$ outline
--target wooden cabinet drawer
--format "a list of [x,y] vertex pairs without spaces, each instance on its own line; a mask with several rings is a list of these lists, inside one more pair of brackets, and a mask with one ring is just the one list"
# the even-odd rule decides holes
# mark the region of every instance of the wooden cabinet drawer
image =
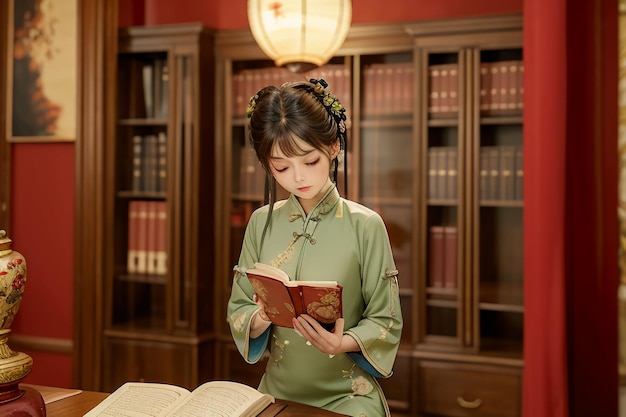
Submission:
[[418,408],[421,414],[432,416],[459,417],[519,417],[521,413],[521,369],[514,368],[430,361],[423,361],[419,363],[418,374],[419,391]]

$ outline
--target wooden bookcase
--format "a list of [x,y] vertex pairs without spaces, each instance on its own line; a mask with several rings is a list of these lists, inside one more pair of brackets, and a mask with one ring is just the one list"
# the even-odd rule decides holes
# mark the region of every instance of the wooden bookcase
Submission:
[[199,24],[132,27],[120,31],[117,59],[116,122],[115,134],[105,145],[106,162],[104,166],[108,186],[105,195],[105,230],[111,232],[104,238],[103,318],[100,390],[110,392],[126,381],[159,381],[192,388],[212,377],[214,349],[212,312],[207,301],[212,297],[213,193],[212,165],[208,161],[213,161],[213,33]]
[[[340,194],[377,210],[386,221],[399,273],[400,293],[405,324],[393,377],[380,381],[387,395],[394,416],[459,416],[474,412],[502,417],[521,415],[521,394],[523,306],[523,243],[522,88],[522,20],[519,14],[397,24],[353,25],[346,42],[327,66],[317,69],[312,76],[329,76],[331,88],[348,107],[347,189],[340,180]],[[262,204],[262,186],[253,180],[260,169],[247,149],[245,106],[260,86],[310,75],[290,74],[273,66],[257,47],[248,31],[223,31],[216,36],[216,97],[222,105],[216,119],[216,178],[223,179],[216,189],[216,303],[216,317],[224,314],[245,225],[251,211]],[[226,321],[216,322],[217,337],[216,376],[256,385],[265,365],[246,365],[234,349]],[[500,92],[516,97],[514,101],[502,101]],[[493,67],[498,77],[489,76]]]

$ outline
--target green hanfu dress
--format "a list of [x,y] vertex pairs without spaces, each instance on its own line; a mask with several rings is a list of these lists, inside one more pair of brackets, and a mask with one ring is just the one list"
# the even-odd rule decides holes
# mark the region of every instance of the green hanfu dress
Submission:
[[[396,269],[386,228],[380,216],[372,210],[340,197],[337,188],[333,187],[307,216],[294,195],[285,200],[275,203],[271,222],[261,247],[261,238],[268,213],[268,205],[253,212],[247,227],[229,301],[227,315],[234,341],[240,353],[248,363],[256,363],[261,359],[266,349],[269,349],[269,359],[258,389],[277,398],[299,402],[357,417],[375,417],[390,416],[388,405],[376,378],[386,378],[390,376],[399,345],[402,325]],[[254,339],[250,337],[251,318],[258,313],[258,307],[253,300],[254,291],[244,272],[256,262],[271,264],[285,271],[294,280],[334,280],[343,286],[343,316],[345,320],[344,332],[354,338],[360,347],[360,352],[331,355],[320,352],[293,329],[272,325],[261,335]]]

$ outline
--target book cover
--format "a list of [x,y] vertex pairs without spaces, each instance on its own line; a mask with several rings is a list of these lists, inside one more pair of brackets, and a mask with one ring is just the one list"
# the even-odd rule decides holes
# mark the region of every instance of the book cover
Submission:
[[137,209],[137,248],[135,254],[136,260],[137,258],[135,273],[147,273],[148,265],[148,237],[149,201],[138,201]]
[[436,66],[430,66],[429,69],[429,94],[428,111],[431,117],[436,117],[441,110],[440,101],[440,94],[442,86],[441,87],[440,69]]
[[437,186],[438,164],[439,160],[437,154],[437,148],[432,147],[428,149],[428,187],[427,187],[429,199],[435,199],[437,196]]
[[490,105],[491,97],[491,84],[492,80],[491,73],[491,63],[487,62],[482,62],[480,65],[480,108],[481,114],[488,114],[491,109]]
[[522,201],[523,199],[523,181],[524,177],[523,156],[523,147],[517,147],[515,151],[515,192],[515,200]]
[[457,177],[458,159],[458,151],[456,147],[446,147],[446,158],[447,162],[446,166],[447,170],[446,181],[446,187],[445,198],[451,200],[456,200],[458,196],[458,181]]
[[457,288],[457,267],[458,263],[457,236],[457,228],[453,226],[444,226],[442,231],[444,243],[444,272],[443,283],[446,288]]
[[294,281],[282,270],[265,264],[255,263],[255,268],[251,268],[246,271],[247,276],[257,295],[265,305],[265,311],[274,325],[293,328],[292,319],[302,314],[307,314],[314,318],[327,329],[331,329],[338,318],[342,317],[342,287],[335,281]]
[[156,191],[163,192],[167,191],[167,136],[165,132],[159,132],[157,138],[157,170]]
[[260,392],[254,388],[238,382],[228,381],[210,381],[201,385],[191,392],[184,388],[174,385],[162,383],[130,382],[125,383],[82,417],[131,416],[161,417],[176,416],[214,416],[255,417],[271,404],[275,402],[274,397]]
[[514,191],[515,183],[515,147],[511,146],[501,146],[499,154],[500,154],[500,185],[499,200],[514,200],[515,196],[515,189]]
[[160,274],[167,274],[168,269],[167,266],[167,204],[164,200],[155,202],[156,208],[156,258],[155,260],[156,264],[155,273]]
[[147,64],[142,67],[143,92],[144,96],[145,112],[147,118],[151,118],[154,117],[154,101],[153,78],[153,74],[154,70],[152,64]]
[[146,268],[145,272],[149,274],[155,274],[157,265],[157,224],[156,201],[146,201],[146,254]]
[[444,287],[444,273],[445,251],[444,228],[441,226],[432,226],[429,230],[429,249],[428,286],[431,287]]
[[131,142],[132,150],[131,149],[132,157],[132,174],[131,191],[142,191],[143,187],[143,170],[144,158],[143,160],[144,140],[141,135],[134,135],[132,138],[132,144]]
[[139,234],[140,232],[139,221],[140,201],[134,200],[129,201],[128,218],[128,240],[127,263],[127,273],[138,273],[138,254],[140,242]]

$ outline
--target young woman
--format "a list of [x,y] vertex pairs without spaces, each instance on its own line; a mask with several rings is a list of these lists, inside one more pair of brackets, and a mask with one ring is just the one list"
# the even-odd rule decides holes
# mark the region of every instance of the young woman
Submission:
[[[390,416],[387,403],[376,378],[390,377],[399,344],[402,326],[396,270],[386,228],[380,216],[372,210],[341,197],[331,176],[336,183],[337,164],[346,139],[345,108],[328,90],[326,81],[313,79],[309,82],[293,82],[263,88],[251,100],[248,110],[250,121],[250,139],[258,157],[268,175],[269,203],[253,213],[247,226],[228,305],[228,319],[235,344],[247,363],[256,363],[269,349],[269,361],[258,389],[277,398],[308,404],[355,417],[373,417]],[[283,270],[294,280],[323,280],[336,281],[343,286],[343,318],[338,319],[332,331],[328,331],[307,314],[293,320],[294,329],[271,324],[245,273],[256,261],[270,264]],[[275,201],[276,182],[291,194],[287,200]]]

